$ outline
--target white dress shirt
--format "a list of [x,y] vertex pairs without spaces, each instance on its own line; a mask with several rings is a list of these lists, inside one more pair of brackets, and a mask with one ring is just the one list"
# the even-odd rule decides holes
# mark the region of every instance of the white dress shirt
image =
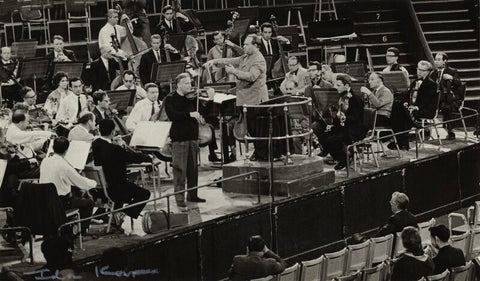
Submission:
[[97,182],[82,176],[61,156],[55,153],[53,156],[45,158],[42,162],[40,166],[40,176],[39,183],[53,183],[57,190],[57,194],[60,196],[68,195],[71,191],[71,185],[76,186],[82,189],[88,190],[97,186]]
[[268,55],[273,55],[273,48],[271,44],[271,40],[267,41],[266,40],[262,38],[263,39],[261,39],[265,47],[266,51]]
[[[151,101],[147,98],[146,98],[137,102],[134,107],[127,119],[125,124],[128,130],[133,131],[136,129],[137,124],[141,121],[148,121],[152,115],[151,112],[153,102]],[[155,101],[154,104],[154,113],[158,113],[160,109],[159,105],[157,101]]]
[[81,113],[88,111],[88,108],[86,96],[83,93],[78,96],[73,93],[69,93],[66,97],[65,96],[59,106],[59,108],[56,117],[56,121],[65,121],[71,123],[77,122],[78,106],[78,98],[80,95]]
[[107,22],[101,29],[99,33],[98,39],[99,47],[106,46],[112,47],[112,39],[111,35],[114,34],[116,29],[116,33],[118,41],[119,42],[121,42],[121,38],[125,36],[126,35],[126,31],[124,27],[120,25],[115,25],[115,27]]
[[8,127],[5,137],[6,141],[10,143],[15,145],[26,144],[32,143],[38,141],[46,141],[54,133],[47,131],[36,130],[32,131],[24,131],[17,127],[17,124],[11,123]]
[[[147,94],[145,90],[141,87],[137,85],[135,86],[136,90],[136,96],[138,99],[142,99],[147,97]],[[121,85],[115,90],[130,90],[125,85]]]

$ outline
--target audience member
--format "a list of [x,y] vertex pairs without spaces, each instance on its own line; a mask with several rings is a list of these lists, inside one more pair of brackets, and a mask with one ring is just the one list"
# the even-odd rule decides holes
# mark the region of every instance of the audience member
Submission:
[[431,236],[431,241],[433,246],[438,250],[438,254],[432,259],[435,265],[435,274],[443,273],[446,269],[450,269],[454,267],[462,266],[466,263],[464,254],[462,250],[451,246],[449,242],[450,236],[450,231],[445,225],[439,224],[429,229]]
[[418,227],[416,219],[414,215],[410,213],[407,209],[409,203],[409,199],[407,195],[403,193],[399,192],[393,192],[390,202],[391,209],[394,214],[388,219],[387,224],[380,228],[379,232],[376,235],[377,237],[384,236],[388,234],[396,235],[396,233],[402,231],[405,227],[409,226]]
[[247,280],[264,277],[281,273],[285,268],[285,261],[272,251],[268,249],[263,238],[259,236],[251,236],[248,241],[247,248],[247,255],[238,255],[234,257],[229,273],[230,280],[234,281]]
[[420,278],[429,276],[433,274],[435,266],[431,258],[423,252],[421,237],[415,227],[410,226],[403,229],[401,236],[403,245],[406,251],[394,264],[391,279],[392,281],[419,280]]

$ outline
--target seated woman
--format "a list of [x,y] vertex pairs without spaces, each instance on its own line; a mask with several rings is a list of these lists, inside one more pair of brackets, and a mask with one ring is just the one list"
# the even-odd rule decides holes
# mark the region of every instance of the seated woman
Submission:
[[422,247],[422,242],[418,230],[414,227],[409,226],[409,227],[404,228],[401,235],[402,243],[406,251],[395,263],[394,266],[391,279],[392,281],[399,280],[418,280],[423,277],[426,277],[434,273],[434,264],[432,260],[424,251]]
[[61,100],[71,92],[68,88],[69,80],[68,75],[64,72],[59,72],[54,76],[53,81],[54,86],[56,89],[49,94],[44,105],[44,109],[50,117],[50,118],[54,119],[59,107]]

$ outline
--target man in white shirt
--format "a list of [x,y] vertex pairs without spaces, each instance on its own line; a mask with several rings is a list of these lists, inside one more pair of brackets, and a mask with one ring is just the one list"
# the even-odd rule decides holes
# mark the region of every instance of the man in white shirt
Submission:
[[63,121],[71,124],[77,122],[79,116],[84,112],[88,111],[87,97],[83,93],[83,83],[80,79],[75,77],[70,79],[70,85],[72,93],[68,94],[61,102],[56,116],[56,121]]
[[[91,217],[94,203],[91,199],[89,199],[73,196],[72,190],[72,186],[75,186],[83,190],[88,190],[97,186],[97,182],[82,176],[78,173],[64,157],[69,147],[69,141],[64,137],[59,137],[54,140],[53,147],[54,155],[46,158],[42,161],[40,168],[40,183],[53,183],[57,189],[57,193],[65,210],[76,208],[79,209],[81,218]],[[89,226],[90,221],[82,222],[82,234],[85,234]]]
[[134,72],[130,70],[125,70],[122,75],[123,85],[119,86],[116,90],[131,90],[135,89],[136,91],[136,99],[139,100],[145,98],[147,95],[146,91],[141,87],[136,84],[136,78]]
[[90,132],[92,132],[96,129],[95,116],[92,112],[86,112],[82,114],[78,120],[78,124],[70,130],[68,137],[70,141],[74,140],[81,141],[92,142],[94,139],[94,135]]
[[136,127],[140,121],[147,121],[151,119],[155,115],[159,112],[160,108],[158,100],[157,102],[159,91],[158,86],[154,83],[147,83],[145,87],[147,94],[147,98],[143,99],[136,103],[132,111],[128,117],[125,124],[128,130],[133,131],[137,128]]
[[[126,36],[126,31],[124,27],[118,24],[118,11],[114,9],[109,9],[107,13],[107,23],[101,28],[99,33],[98,38],[99,47],[102,48],[103,46],[112,47],[114,46],[113,38],[116,37],[117,42],[122,42],[121,39]],[[118,57],[126,58],[126,53],[122,50],[119,49],[118,51],[113,51]],[[126,17],[128,20],[128,16],[125,14],[123,14],[121,20],[123,21]]]

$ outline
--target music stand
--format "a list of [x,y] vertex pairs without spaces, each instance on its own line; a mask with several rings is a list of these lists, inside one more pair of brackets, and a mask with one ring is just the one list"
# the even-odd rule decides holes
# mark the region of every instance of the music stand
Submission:
[[235,21],[233,28],[230,34],[230,38],[232,42],[239,40],[236,42],[239,42],[239,45],[242,45],[241,42],[243,36],[247,33],[250,23],[250,19],[240,19]]
[[32,78],[34,83],[34,91],[37,92],[36,85],[36,78],[45,78],[47,75],[49,64],[49,60],[45,59],[31,59],[29,60],[25,60],[21,61],[17,75],[23,81],[27,80]]
[[128,106],[132,106],[135,96],[136,92],[136,88],[132,90],[114,90],[106,91],[110,99],[110,103],[113,105],[116,105],[115,108],[118,112],[124,112],[127,110]]
[[188,34],[186,33],[183,33],[179,34],[172,34],[168,35],[168,43],[174,47],[175,49],[180,51],[181,50],[184,48],[186,38]]
[[53,75],[54,75],[59,72],[65,72],[70,77],[82,77],[83,71],[86,63],[84,62],[55,62],[54,65],[54,70]]
[[338,105],[339,96],[338,91],[334,88],[313,88],[312,91],[312,103],[319,111],[323,112],[327,110],[329,106],[334,105]]
[[172,91],[172,85],[175,77],[181,73],[185,72],[186,65],[186,61],[174,61],[176,62],[157,63],[152,66],[151,81],[155,81],[157,84],[164,83],[170,83],[170,88]]
[[276,32],[277,35],[280,35],[285,37],[290,41],[291,49],[292,50],[298,50],[299,41],[299,37],[298,28],[296,25],[291,25],[287,26],[279,26]]
[[399,93],[408,91],[409,85],[409,79],[407,74],[403,71],[391,71],[389,72],[381,72],[381,73],[383,77],[384,85],[392,91],[392,93]]
[[366,84],[364,80],[358,80],[356,81],[351,81],[351,88],[353,93],[358,95],[362,95],[360,90],[362,86],[366,86]]
[[13,42],[11,48],[12,56],[21,59],[19,58],[25,59],[32,58],[36,57],[36,51],[38,43],[39,42],[35,39],[31,39],[27,40],[24,40],[16,42]]
[[365,80],[366,71],[366,67],[364,62],[362,61],[358,61],[356,62],[334,63],[332,65],[332,71],[336,73],[345,73],[358,80],[363,81]]

